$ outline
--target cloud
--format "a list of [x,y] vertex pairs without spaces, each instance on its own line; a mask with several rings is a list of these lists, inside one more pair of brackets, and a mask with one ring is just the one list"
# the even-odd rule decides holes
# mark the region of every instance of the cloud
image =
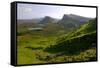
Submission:
[[26,12],[32,12],[32,8],[24,8],[24,12],[28,13]]
[[28,13],[32,12],[32,8],[24,7],[20,7],[19,6],[18,11],[24,13]]
[[25,19],[30,18],[34,15],[33,14],[32,8],[28,7],[20,6],[18,6],[17,13],[18,11],[17,16],[18,14],[18,19],[22,19],[27,18]]

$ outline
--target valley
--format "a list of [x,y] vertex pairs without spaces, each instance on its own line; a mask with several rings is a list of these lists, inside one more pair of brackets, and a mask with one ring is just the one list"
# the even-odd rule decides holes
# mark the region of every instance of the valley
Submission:
[[25,21],[21,20],[17,22],[17,60],[18,65],[25,64],[36,64],[51,63],[68,62],[73,62],[90,61],[95,61],[97,56],[96,56],[97,38],[97,33],[96,29],[97,27],[96,22],[96,18],[88,18],[75,15],[71,14],[69,15],[65,15],[61,18],[63,19],[57,19],[50,17],[47,16],[38,20],[38,19],[33,20],[29,21]]

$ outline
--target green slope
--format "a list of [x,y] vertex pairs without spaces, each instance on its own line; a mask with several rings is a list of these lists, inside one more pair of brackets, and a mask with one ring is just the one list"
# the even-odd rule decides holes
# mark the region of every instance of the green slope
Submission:
[[70,38],[79,36],[90,33],[95,32],[96,32],[96,26],[97,28],[96,23],[96,19],[92,19],[94,20],[91,20],[85,24],[79,27],[79,28],[72,31],[67,34],[63,35],[58,38],[59,39],[57,43],[62,41],[65,40],[70,39]]
[[84,34],[90,33],[94,31],[96,31],[96,19],[92,20],[91,20],[86,24],[82,25],[80,28],[73,32],[68,35],[71,37],[72,37]]
[[85,24],[78,29],[73,31],[68,34],[64,35],[57,39],[58,40],[55,44],[50,46],[51,47],[46,48],[45,50],[52,53],[63,52],[67,54],[74,54],[79,53],[90,48],[96,47],[96,34],[97,36],[96,31],[96,19],[90,21],[86,24]]

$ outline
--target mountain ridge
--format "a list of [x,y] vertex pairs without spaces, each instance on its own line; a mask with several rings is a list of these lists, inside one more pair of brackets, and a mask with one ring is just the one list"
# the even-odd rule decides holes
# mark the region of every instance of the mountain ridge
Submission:
[[78,27],[83,24],[85,24],[85,22],[87,22],[93,18],[89,18],[80,16],[73,14],[64,14],[64,15],[60,21],[57,23],[65,27],[72,27],[70,28]]

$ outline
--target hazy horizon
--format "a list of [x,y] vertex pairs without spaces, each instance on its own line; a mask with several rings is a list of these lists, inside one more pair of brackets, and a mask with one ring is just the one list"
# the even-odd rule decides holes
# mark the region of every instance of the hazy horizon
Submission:
[[49,5],[45,5],[31,4],[26,4],[18,3],[17,8],[17,19],[19,20],[24,19],[22,20],[27,19],[33,19],[42,18],[46,16],[49,16],[53,18],[61,19],[65,13],[67,16],[69,14],[73,14],[85,17],[91,18],[95,18],[96,16],[96,8],[82,7],[77,7],[67,6],[63,6]]

